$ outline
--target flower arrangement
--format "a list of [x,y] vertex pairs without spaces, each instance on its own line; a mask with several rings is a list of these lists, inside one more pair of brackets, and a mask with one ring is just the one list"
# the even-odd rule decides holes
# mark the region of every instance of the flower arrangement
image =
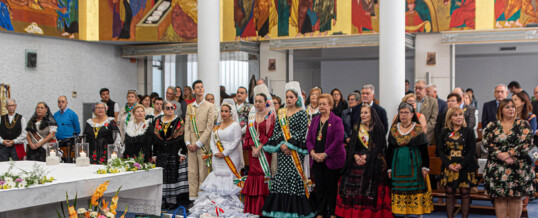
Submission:
[[10,160],[8,169],[5,173],[0,175],[0,190],[2,189],[6,190],[9,189],[20,188],[18,189],[26,188],[32,185],[35,185],[49,183],[55,180],[54,177],[47,177],[48,172],[41,166],[36,163],[35,162],[33,168],[29,171],[21,170],[22,172],[17,174],[12,171],[15,166],[15,161]]
[[[114,218],[117,214],[116,210],[118,203],[119,198],[118,194],[121,188],[121,187],[116,191],[115,195],[111,198],[109,202],[106,202],[106,199],[104,197],[104,192],[106,191],[110,181],[106,181],[97,187],[94,193],[91,197],[90,203],[88,209],[84,208],[79,208],[75,210],[77,207],[77,199],[78,193],[75,197],[74,204],[70,206],[69,199],[66,192],[66,206],[67,204],[69,218],[77,218],[81,217],[88,218]],[[59,218],[65,218],[63,203],[61,203],[61,214],[57,209],[56,211]],[[127,212],[127,208],[126,207],[124,214],[120,217],[123,218]]]
[[144,157],[141,153],[138,157],[134,158],[129,158],[125,159],[115,158],[109,161],[107,165],[106,164],[104,169],[102,168],[98,170],[97,169],[97,174],[110,174],[126,172],[131,171],[147,170],[155,168],[155,165],[150,163],[145,163],[144,161]]

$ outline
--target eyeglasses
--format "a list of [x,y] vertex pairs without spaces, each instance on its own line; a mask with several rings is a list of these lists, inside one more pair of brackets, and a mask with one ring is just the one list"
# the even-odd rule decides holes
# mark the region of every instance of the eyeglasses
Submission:
[[174,107],[164,107],[165,110],[174,110]]

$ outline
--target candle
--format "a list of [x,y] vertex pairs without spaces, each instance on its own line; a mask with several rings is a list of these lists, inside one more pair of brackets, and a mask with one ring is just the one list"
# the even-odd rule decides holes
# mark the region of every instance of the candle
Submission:
[[55,157],[56,156],[56,152],[53,150],[51,150],[50,153],[49,157],[50,156]]
[[111,159],[113,159],[117,158],[117,154],[115,152],[111,154]]
[[79,157],[87,157],[87,154],[83,151],[82,150],[79,154]]

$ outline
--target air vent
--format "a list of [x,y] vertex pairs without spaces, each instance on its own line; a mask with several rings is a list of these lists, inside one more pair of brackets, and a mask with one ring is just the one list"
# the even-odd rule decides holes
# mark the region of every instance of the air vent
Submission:
[[516,48],[518,48],[514,46],[512,47],[500,47],[500,51],[516,51]]

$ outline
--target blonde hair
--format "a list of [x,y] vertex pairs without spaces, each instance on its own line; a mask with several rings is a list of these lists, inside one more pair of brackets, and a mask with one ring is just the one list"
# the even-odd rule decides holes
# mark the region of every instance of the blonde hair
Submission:
[[138,104],[136,105],[135,105],[131,111],[132,111],[133,114],[137,109],[142,109],[145,113],[145,108],[142,104]]
[[325,93],[321,94],[318,98],[318,103],[319,105],[319,101],[322,99],[327,99],[328,103],[331,108],[334,107],[334,101],[332,95]]
[[129,94],[133,94],[136,98],[137,96],[137,92],[134,90],[128,90],[126,95],[128,98]]
[[[451,130],[453,130],[453,126],[451,120],[451,119],[456,113],[460,112],[463,114],[464,114],[464,110],[458,107],[456,108],[451,108],[447,111],[445,121],[445,127]],[[464,117],[462,125],[463,127],[467,127],[467,124],[465,119]]]
[[416,97],[414,93],[410,93],[408,94],[407,94],[403,97],[401,102],[407,102],[407,100],[411,97],[415,98],[416,101]]

